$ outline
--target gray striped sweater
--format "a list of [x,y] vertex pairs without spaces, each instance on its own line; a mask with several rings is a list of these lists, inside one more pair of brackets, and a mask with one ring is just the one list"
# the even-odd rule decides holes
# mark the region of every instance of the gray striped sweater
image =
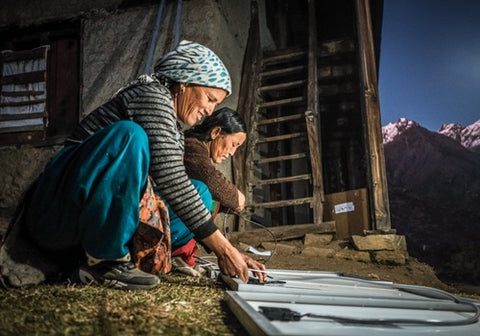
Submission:
[[184,140],[183,135],[179,130],[170,90],[156,80],[152,82],[131,85],[116,94],[111,100],[92,111],[88,116],[83,119],[66,142],[66,145],[81,142],[87,137],[102,128],[114,122],[121,120],[130,120],[140,125],[145,131],[148,137],[150,153],[150,175],[154,180],[161,195],[168,203],[172,209],[194,234],[197,240],[201,240],[213,233],[216,229],[209,212],[205,207],[194,187],[187,176],[183,162]]

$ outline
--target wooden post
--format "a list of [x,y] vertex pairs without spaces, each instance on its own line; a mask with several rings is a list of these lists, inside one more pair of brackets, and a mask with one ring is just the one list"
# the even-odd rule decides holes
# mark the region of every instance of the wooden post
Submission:
[[323,207],[324,197],[323,174],[321,159],[321,149],[320,132],[318,120],[318,96],[317,63],[317,54],[316,13],[314,0],[308,0],[309,24],[309,38],[308,61],[308,94],[307,109],[305,113],[312,173],[313,201],[312,200],[313,216],[313,224],[320,224],[323,220]]
[[369,188],[370,210],[372,222],[372,229],[386,232],[391,230],[391,225],[386,174],[384,153],[382,140],[380,110],[379,106],[377,77],[370,10],[369,0],[355,0],[356,8],[358,39],[359,45],[360,67],[361,85],[364,96],[362,100],[362,106],[364,110],[364,117],[367,160],[369,164]]
[[[239,92],[239,100],[237,110],[246,122],[247,130],[251,130],[255,121],[256,114],[255,107],[257,94],[256,89],[261,58],[261,51],[259,25],[258,10],[258,5],[256,1],[251,1],[251,20],[249,30],[249,34],[244,57],[242,73],[242,79]],[[248,134],[246,143],[237,150],[233,158],[234,165],[233,169],[235,184],[246,196],[246,204],[252,204],[252,194],[247,183],[246,175],[251,173],[253,162],[252,152],[253,148],[252,144],[255,140]],[[238,230],[241,231],[245,230],[245,222],[241,217],[238,224]]]

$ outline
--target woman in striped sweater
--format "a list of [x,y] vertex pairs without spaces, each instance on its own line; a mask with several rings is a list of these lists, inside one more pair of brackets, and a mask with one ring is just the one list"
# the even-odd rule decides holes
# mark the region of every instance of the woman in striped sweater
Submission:
[[[199,44],[183,40],[175,50],[167,54],[156,63],[153,76],[144,75],[120,90],[107,102],[91,112],[78,126],[68,139],[65,146],[47,165],[38,181],[28,204],[26,214],[26,225],[30,236],[36,244],[47,250],[61,253],[77,248],[82,248],[86,255],[86,261],[79,269],[80,280],[84,282],[92,281],[128,289],[148,289],[159,285],[158,277],[137,269],[130,259],[129,243],[139,224],[139,204],[148,176],[152,178],[161,196],[200,242],[216,254],[219,266],[223,273],[232,276],[237,276],[244,281],[248,281],[248,267],[259,267],[259,265],[248,265],[248,260],[232,246],[218,230],[198,193],[185,172],[183,163],[184,139],[181,130],[183,124],[191,126],[212,113],[216,105],[231,93],[231,81],[227,70],[220,59],[211,50]],[[264,273],[255,273],[260,279],[264,279]]]

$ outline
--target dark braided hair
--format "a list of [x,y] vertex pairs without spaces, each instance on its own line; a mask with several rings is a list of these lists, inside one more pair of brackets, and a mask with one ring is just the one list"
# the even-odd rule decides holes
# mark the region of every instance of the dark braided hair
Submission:
[[211,132],[216,127],[221,127],[221,134],[247,133],[246,124],[238,113],[230,108],[224,107],[213,112],[212,115],[208,116],[199,124],[192,127],[184,132],[185,137],[193,137],[205,142],[211,141]]

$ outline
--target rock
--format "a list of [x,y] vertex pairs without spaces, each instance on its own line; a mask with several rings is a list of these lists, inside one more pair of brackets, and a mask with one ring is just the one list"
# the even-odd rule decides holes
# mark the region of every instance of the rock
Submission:
[[310,256],[315,257],[325,257],[330,258],[334,256],[336,252],[334,249],[328,248],[315,247],[311,246],[306,246],[301,252],[302,255]]
[[335,253],[334,257],[347,260],[351,260],[365,262],[371,262],[370,254],[367,252],[350,250],[346,249],[344,249]]
[[[276,249],[276,254],[283,255],[289,255],[297,253],[297,248],[294,246],[286,244],[278,243],[277,242]],[[260,245],[266,250],[270,250],[273,254],[275,247],[275,243],[269,242],[264,242]]]
[[303,242],[305,246],[312,246],[316,247],[329,244],[332,240],[334,235],[330,234],[316,234],[308,233],[306,234],[305,234]]
[[385,250],[383,251],[378,251],[374,253],[374,257],[375,261],[382,264],[393,265],[405,265],[406,263],[406,256],[404,252],[398,251],[391,251]]
[[389,234],[377,234],[373,235],[369,235],[365,236],[353,235],[351,238],[353,244],[356,249],[361,251],[374,250],[394,250],[407,251],[405,236],[401,235]]
[[48,261],[41,251],[40,251],[21,233],[21,223],[15,223],[12,230],[8,234],[3,245],[0,246],[0,275],[4,285],[8,287],[21,287],[35,285],[39,284],[45,281],[49,276],[53,277],[60,272],[59,268],[54,264]]

